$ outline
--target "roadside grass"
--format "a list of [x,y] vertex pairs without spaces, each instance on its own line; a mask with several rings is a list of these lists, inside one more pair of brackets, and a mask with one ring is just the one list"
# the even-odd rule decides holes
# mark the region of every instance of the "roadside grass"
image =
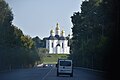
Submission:
[[48,54],[44,57],[43,62],[43,64],[56,64],[58,59],[68,59],[69,55],[70,54]]

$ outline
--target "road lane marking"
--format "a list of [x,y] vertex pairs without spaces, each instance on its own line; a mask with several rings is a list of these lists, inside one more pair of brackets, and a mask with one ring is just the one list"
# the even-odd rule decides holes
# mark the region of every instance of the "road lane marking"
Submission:
[[52,70],[53,68],[41,79],[44,80]]

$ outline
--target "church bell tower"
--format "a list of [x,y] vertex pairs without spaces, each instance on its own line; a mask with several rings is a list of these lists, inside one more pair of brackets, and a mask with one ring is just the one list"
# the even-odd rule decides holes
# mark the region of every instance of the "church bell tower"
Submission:
[[56,35],[60,36],[60,28],[58,22],[56,25]]

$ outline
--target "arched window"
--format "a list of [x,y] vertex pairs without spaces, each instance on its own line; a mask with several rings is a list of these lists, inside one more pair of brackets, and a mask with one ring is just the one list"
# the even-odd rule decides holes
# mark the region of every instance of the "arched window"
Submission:
[[55,45],[58,46],[60,46],[60,44]]

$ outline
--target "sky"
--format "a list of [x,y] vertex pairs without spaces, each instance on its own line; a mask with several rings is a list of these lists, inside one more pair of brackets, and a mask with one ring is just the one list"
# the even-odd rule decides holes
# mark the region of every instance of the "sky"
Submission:
[[13,23],[13,24],[22,30],[25,35],[28,35],[32,37],[39,36],[42,40],[42,38],[47,37],[50,35],[50,31],[51,29],[55,30],[56,24],[57,23],[59,23],[60,29],[61,30],[65,30],[66,37],[68,34],[72,34],[72,24],[71,19],[70,17],[74,14],[72,13],[77,12],[79,11],[80,13],[80,8],[82,1],[83,0],[5,0],[9,5],[12,10],[14,16]]

